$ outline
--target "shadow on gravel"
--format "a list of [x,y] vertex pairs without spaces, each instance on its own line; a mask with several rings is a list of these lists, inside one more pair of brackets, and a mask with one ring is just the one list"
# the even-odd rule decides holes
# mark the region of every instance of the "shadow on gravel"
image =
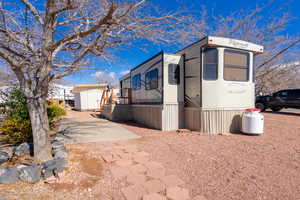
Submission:
[[283,111],[279,112],[266,111],[263,113],[269,113],[278,115],[282,115],[295,116],[299,116],[300,118],[300,113],[292,112]]
[[131,121],[118,121],[117,123],[130,126],[141,128],[150,129],[154,130],[158,130],[159,129],[152,128],[145,125],[141,124]]

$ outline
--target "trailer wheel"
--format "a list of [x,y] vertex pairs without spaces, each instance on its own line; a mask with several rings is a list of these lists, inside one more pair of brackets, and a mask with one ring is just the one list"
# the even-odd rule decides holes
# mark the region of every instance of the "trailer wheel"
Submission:
[[264,104],[262,103],[257,103],[256,102],[255,107],[261,110],[261,112],[264,112],[266,108]]
[[274,112],[279,112],[282,108],[283,107],[274,107],[270,109]]

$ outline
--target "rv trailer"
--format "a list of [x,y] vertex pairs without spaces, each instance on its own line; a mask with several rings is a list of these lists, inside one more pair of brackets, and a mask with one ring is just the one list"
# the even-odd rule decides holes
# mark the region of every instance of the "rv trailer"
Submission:
[[[176,130],[182,128],[213,134],[228,132],[235,132],[240,130],[241,120],[241,116],[245,109],[254,107],[255,97],[254,93],[255,87],[253,63],[254,56],[263,53],[263,46],[240,40],[220,37],[208,36],[172,54],[161,52],[147,60],[131,70],[129,74],[121,77],[120,82],[121,88],[131,88],[131,105],[116,105],[113,109],[125,109],[121,106],[126,106],[126,115],[129,120],[133,120],[153,128],[164,130]],[[110,113],[120,113],[110,109]],[[112,120],[115,118],[111,115]]]

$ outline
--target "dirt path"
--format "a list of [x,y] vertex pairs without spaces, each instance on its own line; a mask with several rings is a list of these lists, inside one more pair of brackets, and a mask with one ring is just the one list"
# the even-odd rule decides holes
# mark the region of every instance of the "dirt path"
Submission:
[[61,120],[60,124],[59,133],[62,138],[64,138],[65,143],[71,144],[80,143],[94,142],[111,141],[118,141],[123,140],[134,139],[139,138],[139,136],[124,128],[116,124],[105,119],[98,118],[96,113],[88,112],[80,112],[69,110],[68,114],[65,118]]
[[[191,199],[188,191],[185,187],[185,183],[177,176],[173,174],[167,174],[164,166],[151,158],[149,153],[145,152],[138,148],[139,139],[124,140],[122,136],[123,141],[109,142],[94,142],[88,143],[83,140],[79,143],[75,144],[67,144],[66,146],[69,151],[69,163],[66,169],[59,179],[51,179],[32,185],[21,183],[9,185],[0,185],[0,196],[9,199],[82,199],[121,200],[155,200],[166,199],[167,196],[175,200],[183,200]],[[91,113],[83,113],[71,111],[66,117],[67,120],[62,120],[70,123],[71,120],[73,126],[69,125],[72,131],[76,127],[82,127],[82,123],[98,123],[99,127],[107,124],[107,120],[101,120],[91,117]],[[124,128],[120,127],[121,132],[118,135],[127,135],[130,131]],[[119,125],[109,122],[114,131]],[[81,129],[81,135],[87,134],[87,130]]]

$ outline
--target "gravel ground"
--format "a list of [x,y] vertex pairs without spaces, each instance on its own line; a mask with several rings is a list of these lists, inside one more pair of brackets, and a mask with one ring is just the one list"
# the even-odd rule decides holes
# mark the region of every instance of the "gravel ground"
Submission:
[[201,195],[205,196],[208,200],[247,199],[251,200],[258,199],[276,199],[280,200],[287,199],[300,199],[300,113],[290,113],[282,112],[277,114],[271,113],[264,113],[265,119],[265,133],[261,136],[250,136],[235,134],[223,136],[219,135],[215,136],[211,136],[188,133],[179,134],[174,132],[162,132],[136,126],[134,124],[122,125],[130,130],[144,137],[138,141],[138,145],[145,151],[151,153],[153,159],[159,161],[168,169],[168,173],[176,174],[186,182],[188,188],[192,192],[192,196]]
[[[264,113],[266,119],[265,124],[265,133],[261,136],[249,136],[236,134],[232,135],[225,135],[209,136],[196,133],[189,133],[163,132],[139,126],[135,124],[119,124],[143,137],[139,139],[123,142],[132,145],[137,145],[140,150],[150,153],[151,159],[162,163],[167,170],[166,174],[175,174],[185,181],[187,187],[190,191],[192,197],[199,195],[205,196],[207,200],[247,199],[252,200],[269,199],[292,200],[300,199],[300,113]],[[108,150],[117,143],[99,142],[93,143],[66,145],[70,152],[69,165],[58,181],[54,183],[48,183],[42,182],[32,185],[22,183],[9,185],[0,185],[0,197],[6,199],[80,199],[123,200],[120,188],[123,183],[113,179],[108,170],[109,166],[101,158],[101,151]],[[75,117],[85,119],[89,116],[92,121],[91,113],[72,112],[66,117]]]

